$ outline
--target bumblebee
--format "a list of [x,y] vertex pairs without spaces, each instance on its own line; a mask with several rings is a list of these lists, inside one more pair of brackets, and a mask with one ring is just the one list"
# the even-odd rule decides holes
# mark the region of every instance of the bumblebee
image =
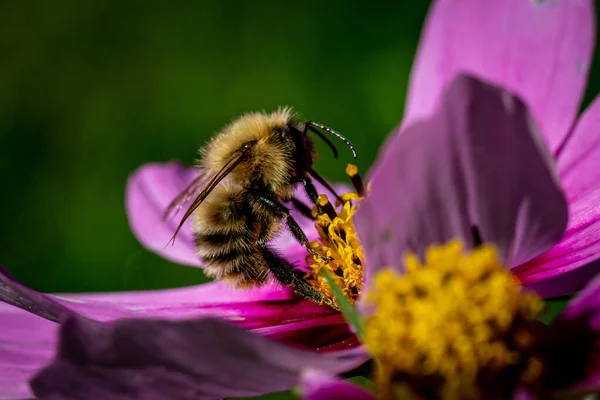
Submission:
[[[279,234],[286,225],[293,237],[313,255],[328,260],[312,249],[306,235],[283,203],[291,201],[300,211],[309,216],[313,205],[317,203],[318,195],[312,180],[318,181],[339,198],[323,178],[313,170],[312,165],[316,155],[312,134],[317,135],[329,146],[337,158],[337,150],[323,132],[330,134],[342,140],[350,149],[356,159],[356,150],[346,138],[324,125],[310,121],[299,122],[297,115],[289,108],[283,108],[271,113],[250,113],[242,116],[227,126],[200,150],[199,166],[202,172],[187,188],[174,199],[165,212],[165,219],[174,209],[181,208],[192,199],[173,236],[173,241],[186,220],[191,217],[191,224],[197,251],[203,261],[205,273],[210,276],[238,287],[258,286],[267,281],[270,275],[283,284],[292,287],[296,293],[314,302],[334,305],[303,279],[304,274],[280,256],[268,243]],[[293,197],[297,185],[302,185],[312,203],[308,206]]]

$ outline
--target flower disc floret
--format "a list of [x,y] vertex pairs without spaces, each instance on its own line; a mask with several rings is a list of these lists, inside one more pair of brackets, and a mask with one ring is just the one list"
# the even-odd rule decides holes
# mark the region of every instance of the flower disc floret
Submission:
[[500,398],[519,385],[535,381],[541,375],[543,367],[534,350],[536,320],[544,305],[538,297],[523,290],[503,265],[495,248],[489,245],[483,245],[470,252],[465,251],[460,241],[452,241],[445,245],[428,247],[423,262],[414,254],[408,254],[404,259],[405,275],[389,267],[376,275],[371,290],[367,293],[366,304],[374,309],[365,322],[365,344],[378,361],[377,382],[383,398],[396,398],[409,392],[420,398],[465,399]]

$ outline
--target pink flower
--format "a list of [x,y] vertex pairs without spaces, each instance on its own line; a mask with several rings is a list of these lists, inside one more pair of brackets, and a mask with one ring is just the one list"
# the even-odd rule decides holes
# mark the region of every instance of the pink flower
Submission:
[[[524,284],[547,296],[561,295],[581,288],[599,268],[600,192],[600,133],[594,129],[600,116],[600,100],[596,100],[580,118],[576,119],[590,64],[594,39],[594,14],[592,1],[563,1],[541,2],[514,0],[501,4],[476,0],[440,0],[431,9],[413,70],[402,128],[431,115],[439,105],[441,94],[457,73],[468,72],[513,91],[521,97],[530,109],[557,163],[559,176],[569,204],[569,224],[561,241],[555,244],[563,234],[565,217],[557,206],[523,200],[521,212],[509,225],[522,235],[508,235],[514,241],[505,247],[515,273]],[[161,317],[179,320],[207,316],[219,316],[278,340],[314,349],[329,350],[355,346],[356,342],[340,315],[327,308],[299,300],[280,287],[268,286],[248,292],[237,292],[216,282],[191,288],[149,292],[46,296],[28,290],[4,275],[0,280],[0,299],[32,312],[28,313],[11,306],[0,306],[0,326],[9,328],[0,330],[0,396],[14,398],[30,396],[27,379],[50,359],[56,342],[57,321],[75,312],[100,321],[129,317]],[[148,165],[137,171],[129,181],[128,204],[132,229],[146,246],[179,263],[200,266],[189,237],[189,230],[179,237],[174,247],[164,247],[174,229],[159,222],[159,217],[167,203],[193,176],[193,172],[173,163]],[[506,158],[494,177],[510,192],[524,165],[521,158]],[[450,203],[447,191],[439,193],[436,202],[421,204],[425,215],[450,207],[460,208],[460,203]],[[284,235],[278,243],[290,260],[303,258],[304,250]],[[397,150],[393,144],[405,135],[398,132],[384,145],[379,164]],[[426,166],[416,160],[410,171],[415,180],[429,179]],[[534,210],[547,217],[538,219],[539,225],[521,225]],[[528,196],[536,181],[526,180],[519,185]],[[395,250],[386,249],[380,261],[391,259]],[[419,199],[416,193],[404,192],[408,199]],[[538,210],[527,209],[529,203],[539,206]],[[493,205],[495,198],[486,198]]]
[[[434,114],[406,128],[375,166],[370,194],[361,204],[354,220],[363,243],[370,288],[362,307],[364,344],[376,357],[376,386],[380,394],[408,389],[420,398],[547,398],[553,394],[580,394],[600,389],[600,274],[548,327],[537,321],[542,301],[517,283],[505,267],[510,260],[546,251],[560,236],[566,223],[566,201],[553,174],[547,150],[537,144],[538,132],[524,103],[502,89],[461,74],[448,86]],[[57,358],[32,379],[33,392],[41,398],[68,400],[95,398],[128,399],[188,399],[246,396],[292,388],[301,375],[305,398],[374,398],[368,392],[333,378],[337,373],[354,369],[369,356],[362,347],[318,354],[289,347],[222,321],[210,319],[171,321],[152,319],[127,319],[103,324],[73,315],[62,325]],[[61,312],[45,300],[30,303],[45,314]],[[493,180],[509,159],[515,162],[503,178]],[[478,229],[484,244],[473,233],[472,226]]]
[[[600,358],[598,354],[600,343],[600,275],[587,288],[574,298],[563,312],[554,320],[545,333],[548,337],[543,350],[549,357],[545,367],[547,375],[538,389],[544,397],[556,393],[569,398],[584,398],[584,394],[597,393],[600,388]],[[309,369],[302,373],[300,380],[300,391],[304,400],[340,400],[344,399],[363,400],[376,400],[375,395],[364,388],[319,370]],[[516,400],[535,400],[540,396],[522,387],[510,394],[509,398]]]

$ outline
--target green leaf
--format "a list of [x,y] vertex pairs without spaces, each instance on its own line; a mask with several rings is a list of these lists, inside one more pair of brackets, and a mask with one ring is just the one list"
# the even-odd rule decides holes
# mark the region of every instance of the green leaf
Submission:
[[347,379],[347,380],[369,391],[373,393],[375,392],[375,388],[374,384],[371,380],[366,377],[362,376],[357,376]]
[[543,313],[538,319],[540,321],[546,324],[548,324],[566,307],[570,300],[572,296],[565,296],[557,298],[545,300],[546,308]]
[[338,286],[329,272],[323,269],[322,272],[332,290],[335,300],[339,306],[341,311],[344,316],[347,323],[354,327],[356,334],[362,343],[364,336],[364,330],[360,316],[344,294],[340,287]]

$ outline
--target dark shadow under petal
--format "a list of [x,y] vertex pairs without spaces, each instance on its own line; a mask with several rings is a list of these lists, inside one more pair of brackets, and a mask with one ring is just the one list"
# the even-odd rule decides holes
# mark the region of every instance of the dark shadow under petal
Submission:
[[584,290],[574,297],[562,313],[551,323],[544,347],[545,355],[548,362],[547,390],[553,389],[570,395],[595,392],[600,391],[600,273],[588,285]]
[[456,78],[445,92],[440,109],[429,119],[410,126],[383,152],[372,173],[371,193],[357,211],[356,226],[365,250],[369,272],[387,265],[398,266],[404,253],[409,249],[421,255],[430,244],[445,242],[452,238],[461,238],[469,246],[473,244],[472,228],[477,227],[483,241],[494,243],[510,265],[520,264],[544,252],[562,237],[567,221],[567,205],[554,171],[552,158],[544,146],[524,105],[520,100],[501,89],[465,75]]
[[72,317],[61,327],[59,351],[55,360],[32,380],[32,390],[39,398],[68,399],[195,399],[252,396],[289,389],[297,383],[299,373],[306,368],[317,368],[334,375],[353,368],[366,361],[366,355],[356,350],[325,355],[289,348],[219,320],[207,318],[193,321],[138,320],[122,320],[107,324]]

